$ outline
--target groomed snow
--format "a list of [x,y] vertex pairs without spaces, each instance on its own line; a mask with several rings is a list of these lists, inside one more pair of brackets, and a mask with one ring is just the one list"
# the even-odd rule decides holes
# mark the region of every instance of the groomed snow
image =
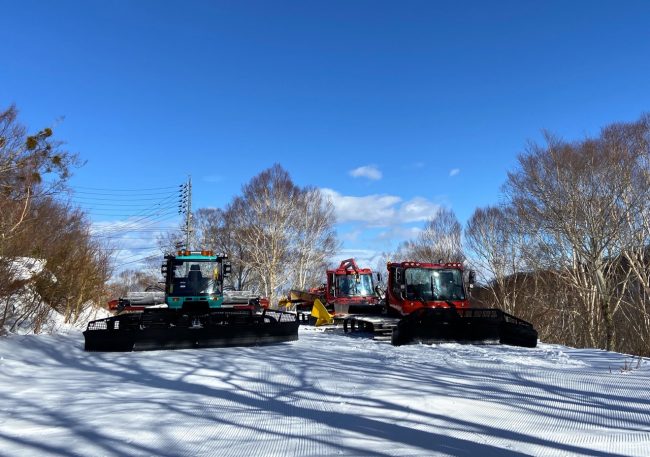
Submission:
[[389,344],[301,328],[300,341],[267,347],[116,353],[84,353],[82,334],[12,336],[0,339],[0,456],[311,456],[334,455],[377,456],[463,456],[578,455],[591,456],[650,455],[650,363],[619,354],[596,350],[582,350],[543,344],[535,349],[494,346],[445,345],[393,347]]

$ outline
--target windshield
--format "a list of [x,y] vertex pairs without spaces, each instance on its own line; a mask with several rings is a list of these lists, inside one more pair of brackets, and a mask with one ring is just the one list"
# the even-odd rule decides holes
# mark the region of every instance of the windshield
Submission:
[[173,268],[173,286],[171,293],[178,296],[192,296],[216,294],[221,294],[221,267],[219,262],[197,261],[179,261],[174,263]]
[[359,296],[366,296],[373,295],[373,283],[371,274],[364,274],[362,275],[345,275],[336,276],[336,296],[346,296],[350,297]]
[[421,299],[426,301],[437,300],[464,300],[465,298],[461,271],[454,269],[447,270],[443,269],[408,268],[405,272],[405,278],[407,298],[412,299]]

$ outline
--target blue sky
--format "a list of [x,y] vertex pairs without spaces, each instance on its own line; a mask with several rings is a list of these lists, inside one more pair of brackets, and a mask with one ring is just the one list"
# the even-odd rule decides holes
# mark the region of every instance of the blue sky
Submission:
[[[180,184],[191,174],[194,186],[194,207],[223,206],[257,173],[277,162],[287,169],[297,184],[321,187],[335,201],[340,221],[338,229],[346,253],[368,258],[375,252],[388,250],[417,230],[440,205],[452,208],[463,224],[477,207],[499,203],[501,186],[527,141],[539,139],[542,128],[568,139],[579,139],[614,121],[632,121],[650,108],[650,1],[497,2],[373,1],[282,2],[124,1],[1,2],[0,37],[4,49],[0,61],[0,107],[16,103],[23,122],[36,129],[53,124],[56,135],[87,162],[70,181],[73,188],[88,192],[90,188],[151,188]],[[100,216],[89,200],[97,224],[113,225],[118,217]]]

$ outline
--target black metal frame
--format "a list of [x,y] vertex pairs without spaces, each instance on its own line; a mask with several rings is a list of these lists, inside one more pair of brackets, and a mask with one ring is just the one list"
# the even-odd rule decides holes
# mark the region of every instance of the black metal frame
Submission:
[[141,351],[148,350],[260,345],[298,340],[299,323],[296,314],[278,311],[266,311],[257,314],[250,310],[235,310],[229,309],[217,310],[201,315],[185,315],[173,310],[161,309],[146,309],[142,313],[124,314],[90,322],[84,334],[86,351]]
[[537,343],[538,333],[530,323],[498,309],[488,309],[476,308],[464,309],[442,308],[421,308],[404,317],[393,330],[392,342],[395,346],[414,342],[433,343],[450,342],[496,344],[505,344],[526,347],[535,347]]

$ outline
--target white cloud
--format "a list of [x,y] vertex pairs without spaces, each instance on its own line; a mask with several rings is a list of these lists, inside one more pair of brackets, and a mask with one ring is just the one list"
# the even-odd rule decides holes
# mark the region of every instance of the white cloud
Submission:
[[409,222],[416,222],[425,221],[431,218],[437,214],[441,206],[420,197],[416,197],[402,204],[399,211],[399,220],[406,223]]
[[385,259],[383,254],[377,250],[365,249],[345,249],[345,248],[338,251],[336,255],[330,260],[330,267],[337,267],[343,259],[354,258],[357,264],[361,268],[370,268],[383,274],[385,270]]
[[371,180],[378,180],[382,178],[382,172],[374,165],[368,165],[362,166],[357,168],[350,171],[349,174],[354,177],[363,177],[367,178]]
[[451,170],[450,169],[449,176],[452,177],[458,175],[460,173],[460,169],[459,168],[455,168]]
[[345,242],[344,246],[332,260],[337,261],[351,257],[355,258],[360,266],[368,266],[379,271],[385,269],[385,252],[392,252],[400,242],[415,238],[421,231],[421,223],[435,216],[440,209],[441,205],[422,197],[417,197],[407,200],[395,195],[385,195],[374,194],[363,196],[351,196],[343,195],[329,188],[320,189],[324,197],[332,201],[337,219],[339,235]]
[[325,197],[330,199],[334,207],[338,223],[353,222],[359,222],[372,227],[388,227],[408,223],[424,221],[432,217],[438,212],[440,205],[419,197],[404,202],[401,197],[390,195],[379,195],[375,194],[361,197],[351,196],[345,196],[331,189],[320,189]]
[[325,197],[330,199],[334,207],[338,223],[357,221],[361,221],[373,226],[378,226],[385,225],[395,218],[396,212],[395,205],[401,201],[401,197],[385,195],[371,195],[362,197],[344,196],[333,190],[325,188],[321,190]]

